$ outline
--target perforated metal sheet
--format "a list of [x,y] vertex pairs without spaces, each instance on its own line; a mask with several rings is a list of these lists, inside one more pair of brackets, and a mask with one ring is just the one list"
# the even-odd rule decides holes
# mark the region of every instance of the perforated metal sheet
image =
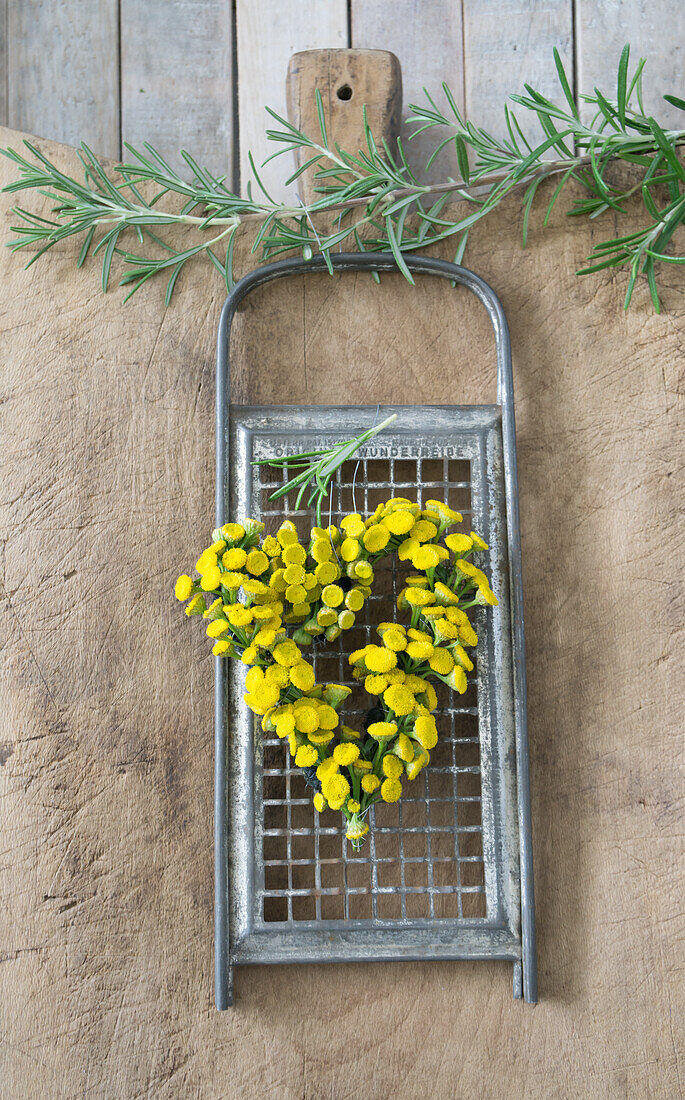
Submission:
[[[465,958],[482,952],[520,958],[516,789],[504,764],[514,747],[513,699],[502,483],[500,413],[496,407],[456,409],[384,407],[382,417],[396,411],[397,422],[363,449],[355,486],[353,462],[341,469],[330,508],[333,522],[355,506],[366,512],[391,495],[445,499],[465,513],[490,544],[487,567],[501,600],[498,609],[478,609],[476,668],[464,697],[442,690],[438,718],[440,740],[427,769],[406,788],[406,796],[395,806],[374,806],[366,845],[355,855],[344,838],[340,813],[316,814],[299,769],[292,767],[286,744],[264,734],[242,702],[245,669],[234,662],[229,675],[230,753],[230,954],[233,962],[413,957],[428,954]],[[288,501],[268,502],[275,483],[252,460],[330,445],[370,427],[378,412],[371,408],[241,409],[232,410],[230,450],[234,456],[229,515],[263,518],[272,534],[285,516],[293,520],[304,537],[313,520],[310,511],[292,512]],[[312,648],[317,680],[357,684],[351,679],[347,655],[373,637],[374,624],[394,617],[399,563],[387,558],[387,568],[380,570],[362,619],[335,644]],[[344,709],[352,725],[369,708],[368,696],[357,690]]]

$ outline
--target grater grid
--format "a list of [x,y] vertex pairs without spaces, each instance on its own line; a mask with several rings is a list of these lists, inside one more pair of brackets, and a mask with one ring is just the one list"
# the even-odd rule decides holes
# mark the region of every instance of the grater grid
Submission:
[[[255,889],[256,920],[268,925],[339,920],[371,923],[376,920],[406,921],[460,917],[475,920],[486,918],[479,763],[464,764],[457,751],[460,746],[470,746],[478,756],[477,668],[469,678],[468,707],[445,687],[436,712],[440,738],[427,768],[412,782],[405,783],[405,794],[396,805],[376,804],[369,813],[370,832],[360,853],[355,853],[341,832],[341,814],[329,810],[317,815],[302,781],[301,771],[292,765],[286,743],[272,737],[262,738],[262,778],[264,887]],[[421,506],[434,495],[460,509],[467,523],[471,513],[470,462],[446,457],[431,459],[362,459],[346,462],[336,474],[329,519],[337,525],[344,513],[354,509],[369,513],[381,499],[396,495],[415,497]],[[345,721],[358,728],[371,700],[351,677],[347,657],[354,648],[376,640],[375,624],[392,617],[404,567],[393,557],[380,564],[377,582],[357,625],[323,650],[314,646],[305,655],[313,663],[318,682],[340,682],[354,689],[345,706]],[[294,508],[288,495],[273,503],[267,499],[277,485],[287,480],[286,472],[256,467],[254,491],[267,532],[273,534],[283,519],[292,519],[303,539],[312,520],[310,510]],[[462,793],[458,777],[469,775],[478,787],[471,794]],[[322,857],[322,838],[331,838],[338,851],[332,856]],[[424,844],[423,854],[411,856],[406,849],[410,837]],[[392,855],[383,855],[383,842],[392,838],[396,845]],[[269,845],[284,838],[286,847],[279,857]],[[460,807],[470,806],[474,820],[461,821]],[[285,828],[268,811],[285,810]],[[463,720],[472,719],[472,727],[464,737]],[[382,590],[391,577],[392,596]],[[303,858],[293,854],[296,839]],[[281,753],[280,765],[266,766],[273,763]],[[462,874],[463,865],[475,874]]]

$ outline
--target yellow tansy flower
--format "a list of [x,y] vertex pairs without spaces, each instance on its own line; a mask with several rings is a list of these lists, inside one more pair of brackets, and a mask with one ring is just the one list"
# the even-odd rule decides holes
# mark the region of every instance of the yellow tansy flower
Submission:
[[298,747],[295,757],[295,764],[299,767],[310,767],[318,761],[318,751],[313,745],[305,744]]
[[354,513],[346,516],[341,520],[340,526],[348,538],[356,539],[363,535],[365,528],[364,522],[359,514]]
[[297,688],[302,691],[309,691],[314,686],[315,680],[314,668],[306,660],[302,660],[289,668],[289,675],[291,683]]
[[288,667],[295,665],[302,659],[302,655],[301,651],[294,641],[288,639],[276,645],[273,651],[273,655],[276,662],[281,665]]
[[221,570],[215,565],[208,567],[202,574],[200,584],[203,591],[212,591],[218,589],[221,583]]
[[320,792],[316,792],[313,798],[313,802],[315,810],[319,813],[323,812],[326,806],[326,803],[322,793]]
[[437,744],[438,736],[435,718],[431,715],[429,716],[420,716],[416,718],[414,728],[414,733],[421,746],[425,749],[430,750]]
[[283,561],[286,566],[293,565],[297,565],[304,566],[307,555],[305,548],[300,543],[291,543],[284,548],[282,554]]
[[276,537],[280,545],[284,548],[298,542],[297,530],[293,522],[285,519],[279,528]]
[[322,791],[330,807],[335,810],[341,809],[350,792],[350,785],[343,775],[336,773],[322,781]]
[[222,556],[222,563],[225,569],[232,571],[237,571],[242,569],[247,559],[247,553],[242,547],[235,547],[227,550]]
[[398,736],[397,742],[392,751],[404,762],[408,762],[412,760],[414,756],[414,749],[412,741],[405,733],[401,732]]
[[381,798],[387,803],[394,803],[400,799],[402,792],[402,786],[399,778],[386,778],[381,785]]
[[411,537],[419,542],[424,542],[429,541],[437,535],[437,527],[435,523],[425,519],[418,519],[411,529]]
[[352,562],[358,558],[361,550],[359,540],[348,537],[343,540],[340,549],[340,555],[345,562]]
[[453,667],[454,661],[450,653],[447,649],[440,647],[436,647],[429,659],[429,665],[432,671],[440,675],[447,675]]
[[245,626],[252,622],[254,614],[252,608],[248,608],[239,603],[231,606],[229,611],[227,617],[232,626],[239,627]]
[[283,574],[283,578],[287,585],[301,585],[305,577],[305,570],[301,564],[293,563],[285,567]]
[[391,537],[388,528],[380,524],[375,524],[366,530],[363,536],[363,542],[366,549],[371,553],[375,553],[385,548]]
[[411,691],[402,684],[396,684],[387,688],[383,694],[383,698],[386,704],[396,715],[401,716],[408,714],[414,709],[415,701],[414,696]]
[[184,601],[190,597],[193,587],[192,579],[188,575],[182,574],[178,578],[175,584],[175,596],[180,601]]
[[347,766],[353,763],[360,755],[359,747],[352,742],[338,744],[333,751],[333,757],[339,766]]
[[470,535],[474,548],[478,550],[488,550],[488,545],[475,531],[471,531]]
[[302,706],[294,709],[295,727],[298,731],[307,734],[315,733],[319,727],[319,722],[316,709],[312,706]]
[[368,732],[371,737],[380,742],[384,742],[390,740],[396,735],[398,728],[396,722],[382,722],[371,723],[368,727]]
[[267,536],[263,541],[262,546],[262,550],[271,558],[278,557],[281,553],[281,546],[277,539],[272,536]]
[[330,560],[333,556],[333,551],[329,539],[319,538],[313,541],[309,551],[310,555],[317,563],[321,564]]
[[473,544],[472,539],[467,535],[460,533],[453,533],[446,536],[444,541],[447,547],[455,553],[460,554],[466,553],[472,548]]
[[402,762],[395,754],[386,754],[382,760],[382,768],[383,774],[388,778],[397,780],[404,770]]
[[389,682],[386,676],[378,674],[371,674],[366,677],[364,681],[365,690],[370,694],[381,695],[389,684]]
[[409,511],[402,509],[398,509],[383,518],[382,523],[394,535],[403,535],[409,533],[415,525],[415,518]]
[[407,640],[405,635],[400,629],[392,629],[383,632],[382,637],[383,645],[394,652],[398,652],[406,649],[407,645]]
[[195,613],[201,613],[205,611],[205,601],[203,596],[198,593],[190,599],[185,609],[185,614],[189,616]]
[[238,542],[245,536],[246,532],[244,526],[238,523],[227,523],[220,529],[225,538],[233,542]]
[[247,572],[255,576],[260,576],[269,568],[269,560],[264,552],[254,549],[247,556],[246,565],[245,565]]
[[439,514],[440,518],[443,523],[446,521],[450,523],[461,522],[463,518],[460,513],[452,509],[446,503],[436,500],[426,500],[426,508]]
[[329,584],[322,590],[322,599],[325,605],[333,608],[337,607],[343,602],[344,596],[343,590],[337,585],[333,584]]
[[325,586],[335,581],[341,575],[338,566],[332,561],[322,561],[315,567],[314,574],[316,580],[320,585]]
[[292,604],[299,604],[307,601],[306,600],[307,592],[303,585],[299,584],[293,584],[286,587],[285,593],[285,597],[288,602]]
[[361,784],[362,789],[367,793],[373,793],[381,786],[381,781],[377,775],[373,774],[367,774],[362,777]]
[[368,645],[365,649],[364,658],[364,662],[367,668],[370,672],[381,673],[387,672],[397,665],[397,658],[396,653],[391,650],[384,647],[373,645]]

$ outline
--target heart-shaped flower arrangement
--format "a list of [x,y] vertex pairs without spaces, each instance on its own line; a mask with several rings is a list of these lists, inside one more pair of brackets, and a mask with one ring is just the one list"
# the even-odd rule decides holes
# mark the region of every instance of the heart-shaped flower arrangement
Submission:
[[[424,508],[406,498],[391,498],[365,520],[357,513],[344,516],[338,528],[313,526],[308,545],[301,543],[295,525],[286,519],[275,534],[263,537],[264,524],[253,520],[227,524],[212,533],[214,541],[198,558],[195,580],[185,573],[177,579],[175,592],[189,616],[203,616],[215,655],[234,657],[250,667],[246,677],[245,703],[262,719],[262,729],[288,740],[290,755],[303,770],[318,813],[328,806],[344,814],[347,838],[358,848],[368,830],[366,812],[375,801],[396,802],[402,795],[402,779],[413,780],[427,763],[438,736],[434,714],[438,700],[431,679],[464,694],[473,664],[466,651],[479,641],[466,612],[475,605],[498,604],[485,574],[472,559],[488,546],[477,533],[447,533],[463,517],[438,500],[428,500]],[[353,626],[373,587],[375,563],[393,553],[417,571],[406,576],[396,604],[408,623],[384,622],[375,625],[380,644],[369,644],[348,656],[354,678],[361,681],[374,700],[362,730],[341,723],[338,711],[352,689],[340,684],[316,684],[313,665],[303,657],[303,648],[322,641],[333,642]]]

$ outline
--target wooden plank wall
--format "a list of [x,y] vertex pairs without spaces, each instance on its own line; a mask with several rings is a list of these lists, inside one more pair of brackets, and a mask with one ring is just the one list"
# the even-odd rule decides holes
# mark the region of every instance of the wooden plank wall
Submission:
[[[501,133],[503,99],[526,81],[553,95],[557,86],[550,52],[555,44],[581,89],[606,84],[606,74],[614,72],[621,48],[629,40],[636,56],[648,55],[646,104],[675,126],[677,111],[659,103],[664,91],[682,95],[682,75],[685,63],[685,3],[681,0],[465,0],[293,0],[97,0],[70,0],[41,4],[0,0],[0,123],[72,144],[84,139],[98,152],[119,157],[122,141],[150,141],[177,163],[182,145],[215,170],[229,173],[235,185],[249,173],[247,151],[251,149],[258,165],[272,150],[264,136],[267,121],[264,104],[285,113],[284,74],[290,53],[307,48],[356,46],[393,49],[402,63],[405,106],[422,98],[423,86],[438,95],[445,79],[474,122]],[[284,196],[289,165],[279,159],[265,168],[264,180],[273,194]],[[433,141],[427,134],[410,145],[413,163],[423,165]],[[457,172],[448,150],[430,173],[433,180]]]

